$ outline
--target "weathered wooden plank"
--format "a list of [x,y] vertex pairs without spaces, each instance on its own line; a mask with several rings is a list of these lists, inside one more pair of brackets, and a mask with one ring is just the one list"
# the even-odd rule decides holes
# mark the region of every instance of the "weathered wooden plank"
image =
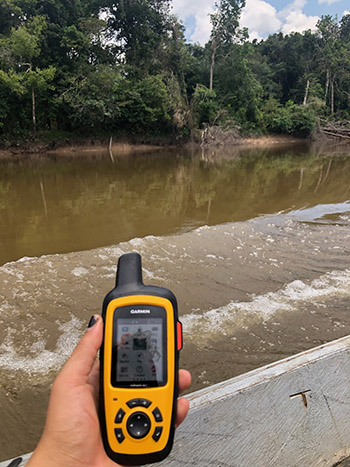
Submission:
[[[203,467],[213,466],[248,467],[306,467],[331,466],[350,455],[350,336],[286,359],[199,391],[190,395],[191,410],[186,420],[177,431],[175,446],[169,458],[159,465],[170,467],[190,466]],[[9,461],[0,463],[0,467],[8,466]]]
[[258,467],[319,466],[331,466],[350,453],[350,360],[349,356],[350,336],[334,342],[273,364],[203,390],[191,395],[191,411],[187,419],[178,431],[175,447],[169,460],[164,462],[164,466],[174,467],[195,465],[200,466],[254,466]]

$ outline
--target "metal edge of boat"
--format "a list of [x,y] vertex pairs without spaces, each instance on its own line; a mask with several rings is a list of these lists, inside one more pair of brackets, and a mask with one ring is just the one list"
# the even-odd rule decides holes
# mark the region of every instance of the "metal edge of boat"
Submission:
[[[175,445],[169,457],[159,465],[170,467],[190,466],[203,467],[213,466],[228,467],[331,467],[350,455],[350,335],[343,338],[276,362],[242,375],[195,392],[187,396],[190,401],[191,409],[187,418],[177,431]],[[13,465],[21,467],[28,461],[30,454],[22,456],[23,460]],[[0,467],[8,467],[12,460],[0,462]]]

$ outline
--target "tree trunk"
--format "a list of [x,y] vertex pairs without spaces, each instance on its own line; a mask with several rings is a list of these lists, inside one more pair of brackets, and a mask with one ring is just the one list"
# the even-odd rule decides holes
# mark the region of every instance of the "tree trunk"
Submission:
[[303,105],[306,106],[309,92],[310,85],[310,81],[308,78],[307,83],[307,84],[304,97]]
[[[33,132],[36,133],[36,113],[35,94],[35,90],[33,84],[31,89],[32,99],[32,116],[33,128]],[[32,63],[30,63],[29,66],[29,70],[31,73],[32,69]]]
[[35,90],[33,86],[32,87],[32,112],[33,128],[33,132],[36,133],[36,117],[35,100]]
[[326,86],[325,93],[325,102],[327,106],[327,99],[329,87],[330,75],[329,70],[327,70]]
[[334,113],[334,77],[332,77],[331,84],[331,104],[330,102],[331,108],[331,114],[333,117]]
[[215,41],[214,41],[212,45],[211,66],[210,64],[210,83],[209,88],[212,92],[213,88],[213,78],[215,62],[216,55],[217,49],[217,45]]

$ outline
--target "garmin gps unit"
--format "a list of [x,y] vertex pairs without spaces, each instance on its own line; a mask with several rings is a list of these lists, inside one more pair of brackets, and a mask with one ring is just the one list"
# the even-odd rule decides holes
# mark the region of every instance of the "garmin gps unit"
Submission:
[[178,319],[177,302],[175,296],[168,289],[152,286],[145,286],[142,281],[141,256],[135,252],[120,256],[118,264],[116,286],[104,299],[102,314],[104,321],[104,337],[100,352],[100,406],[99,411],[102,436],[106,452],[111,459],[123,465],[139,465],[161,461],[170,453],[174,437],[177,399],[178,393],[178,366],[179,352],[182,347],[182,327]]

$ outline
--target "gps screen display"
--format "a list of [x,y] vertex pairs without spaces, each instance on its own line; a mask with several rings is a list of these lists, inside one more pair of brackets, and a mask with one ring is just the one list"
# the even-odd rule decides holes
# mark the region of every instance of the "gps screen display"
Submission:
[[[133,310],[132,307],[125,307],[116,312],[116,317],[114,321],[113,343],[112,366],[112,385],[116,387],[148,387],[161,386],[166,383],[166,351],[165,310],[160,307],[148,307],[149,313],[131,314]],[[128,312],[130,316],[125,316]]]

